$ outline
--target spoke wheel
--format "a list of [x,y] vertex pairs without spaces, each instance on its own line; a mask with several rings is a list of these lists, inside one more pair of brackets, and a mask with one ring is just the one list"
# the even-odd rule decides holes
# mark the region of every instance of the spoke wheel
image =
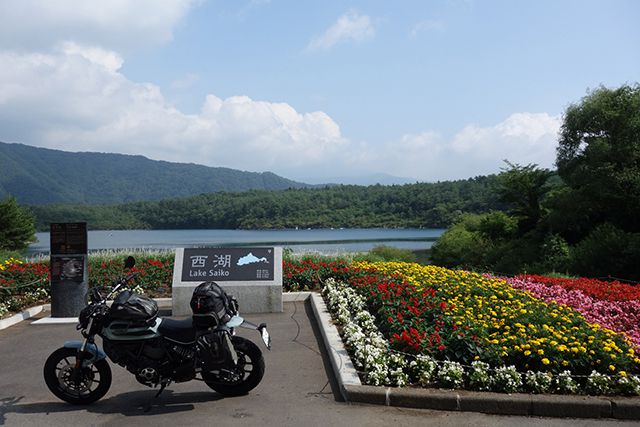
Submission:
[[76,364],[78,353],[76,349],[63,347],[52,353],[47,360],[44,367],[44,379],[51,392],[64,401],[74,404],[89,404],[99,399],[105,395],[111,384],[112,377],[110,368],[106,360],[99,360],[90,365],[76,368]]
[[245,395],[259,384],[263,377],[265,368],[264,360],[261,350],[252,342],[239,336],[232,336],[231,340],[238,357],[238,364],[234,367],[226,367],[210,372],[203,372],[202,375],[205,382],[210,388],[226,396],[234,396]]

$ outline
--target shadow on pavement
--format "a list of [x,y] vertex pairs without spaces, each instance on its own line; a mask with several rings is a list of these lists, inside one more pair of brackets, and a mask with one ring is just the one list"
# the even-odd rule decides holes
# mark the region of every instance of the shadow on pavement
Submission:
[[193,392],[175,393],[171,390],[165,390],[159,397],[155,398],[156,390],[141,390],[139,391],[129,392],[101,400],[89,405],[72,405],[61,401],[57,402],[27,403],[21,404],[25,396],[0,398],[0,425],[5,424],[5,416],[10,413],[29,414],[43,414],[73,412],[80,410],[86,410],[91,413],[104,414],[121,414],[125,416],[141,416],[149,414],[167,414],[194,410],[194,403],[213,402],[222,399],[230,399],[214,392]]

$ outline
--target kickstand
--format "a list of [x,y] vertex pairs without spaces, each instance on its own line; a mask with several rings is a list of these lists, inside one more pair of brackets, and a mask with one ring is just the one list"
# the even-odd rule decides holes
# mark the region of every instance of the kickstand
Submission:
[[143,412],[149,412],[152,406],[153,406],[153,402],[157,399],[167,386],[170,382],[163,382],[159,390],[155,395],[152,400],[149,401],[145,408]]
[[159,390],[154,397],[154,399],[159,397],[159,396],[164,390],[168,384],[168,382],[163,382]]

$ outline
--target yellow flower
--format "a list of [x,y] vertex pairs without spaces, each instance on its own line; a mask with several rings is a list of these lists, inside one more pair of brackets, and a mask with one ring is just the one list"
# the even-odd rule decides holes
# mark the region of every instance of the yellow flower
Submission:
[[625,371],[619,371],[619,375],[623,377],[626,377],[627,375]]
[[550,363],[549,359],[545,358],[544,357],[541,361],[544,365],[548,365]]
[[616,370],[615,366],[611,365],[609,365],[608,368],[609,370],[614,371]]
[[544,354],[544,350],[542,349],[540,349],[537,351],[538,355],[542,355]]

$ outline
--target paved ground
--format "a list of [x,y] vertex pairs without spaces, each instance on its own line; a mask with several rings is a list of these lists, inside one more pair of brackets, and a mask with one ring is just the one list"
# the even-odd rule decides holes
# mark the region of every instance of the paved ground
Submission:
[[[195,381],[171,385],[158,399],[154,399],[155,391],[141,385],[121,367],[112,365],[113,381],[111,389],[103,399],[89,406],[72,406],[60,401],[47,390],[42,377],[42,368],[46,357],[66,340],[79,339],[74,325],[30,325],[32,319],[0,331],[0,425],[15,426],[166,426],[205,425],[325,426],[329,425],[370,426],[583,426],[640,425],[640,423],[611,420],[584,420],[497,416],[481,414],[418,410],[350,404],[338,401],[328,362],[325,358],[319,334],[308,303],[300,302],[285,303],[285,313],[246,316],[250,321],[267,321],[273,340],[273,350],[265,353],[266,373],[262,383],[247,396],[226,399],[209,390],[204,383]],[[242,335],[259,340],[258,334],[243,330]]]

